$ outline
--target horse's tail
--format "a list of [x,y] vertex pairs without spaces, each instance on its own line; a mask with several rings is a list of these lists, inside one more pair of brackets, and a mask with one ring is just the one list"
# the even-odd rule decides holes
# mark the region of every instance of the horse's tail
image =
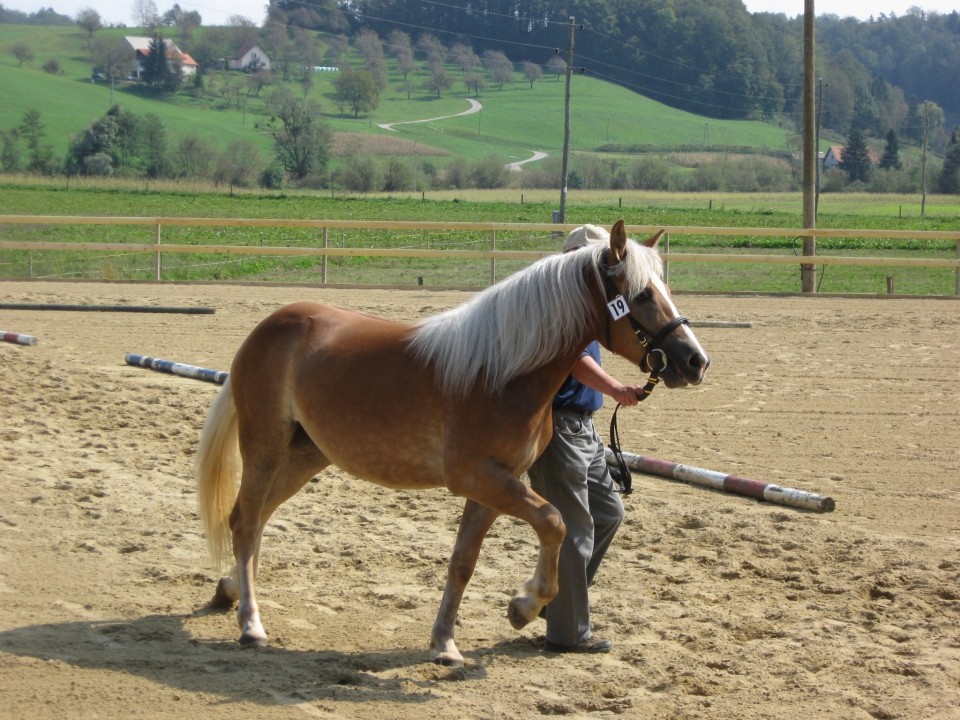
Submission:
[[229,523],[229,517],[238,495],[241,460],[239,451],[237,415],[229,377],[212,403],[200,437],[195,464],[199,510],[206,535],[209,551],[218,569],[222,567],[225,561],[232,558],[232,535]]

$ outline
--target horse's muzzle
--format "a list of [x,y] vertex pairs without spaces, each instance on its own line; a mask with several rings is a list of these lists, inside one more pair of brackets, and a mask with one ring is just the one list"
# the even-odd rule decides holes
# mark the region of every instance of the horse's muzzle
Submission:
[[711,362],[706,355],[696,350],[680,354],[678,358],[676,353],[671,355],[670,361],[661,374],[664,384],[669,388],[680,388],[691,385],[700,385]]

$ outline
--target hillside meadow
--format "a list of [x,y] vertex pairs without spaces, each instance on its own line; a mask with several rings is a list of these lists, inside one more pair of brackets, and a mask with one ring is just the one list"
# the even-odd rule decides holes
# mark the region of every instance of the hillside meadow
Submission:
[[[156,98],[145,95],[135,83],[121,82],[112,94],[108,82],[91,83],[92,64],[86,32],[79,28],[9,25],[0,25],[0,89],[5,100],[0,108],[0,130],[16,127],[27,109],[37,108],[46,127],[46,140],[60,157],[66,152],[70,138],[106,112],[113,102],[137,114],[153,113],[164,123],[171,145],[189,133],[214,139],[221,148],[237,138],[252,142],[266,159],[272,156],[272,139],[265,125],[269,118],[265,100],[276,87],[285,86],[300,98],[303,89],[296,78],[265,87],[258,93],[244,91],[237,102],[226,102],[222,90],[226,83],[246,82],[241,73],[209,73],[203,94],[183,89],[174,95]],[[334,99],[334,73],[315,73],[313,86],[306,97],[319,103],[323,119],[334,132],[404,141],[403,152],[411,156],[437,154],[474,161],[492,155],[506,163],[527,157],[536,149],[556,158],[562,151],[564,82],[549,75],[531,85],[517,73],[515,83],[483,90],[478,97],[483,109],[470,115],[458,115],[469,109],[470,97],[457,68],[447,67],[455,85],[439,97],[423,88],[428,72],[422,67],[410,76],[415,86],[409,97],[399,86],[402,79],[393,60],[387,58],[388,87],[381,92],[378,107],[368,116],[341,115]],[[730,146],[785,152],[794,143],[786,130],[763,122],[714,120],[673,109],[625,89],[586,75],[572,79],[571,123],[572,151],[594,155],[600,147],[642,146],[722,148]],[[122,41],[123,36],[147,34],[142,28],[104,28],[95,37]],[[35,58],[20,67],[9,48],[20,42],[34,49]],[[60,62],[61,75],[43,72],[42,65],[51,58]],[[379,124],[431,120],[384,130]],[[361,141],[352,147],[370,151]],[[348,53],[351,63],[360,63],[356,56]]]

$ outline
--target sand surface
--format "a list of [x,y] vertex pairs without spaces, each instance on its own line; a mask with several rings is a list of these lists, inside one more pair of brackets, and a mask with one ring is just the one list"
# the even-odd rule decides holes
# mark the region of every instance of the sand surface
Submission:
[[[462,608],[457,642],[467,661],[462,671],[432,665],[427,646],[462,503],[442,490],[395,493],[329,469],[279,510],[265,532],[259,589],[263,619],[272,644],[264,650],[240,650],[234,614],[203,612],[216,583],[196,512],[192,465],[199,429],[218,386],[125,365],[128,351],[226,371],[237,346],[260,318],[288,301],[314,299],[410,322],[466,300],[468,293],[271,287],[3,282],[0,302],[214,306],[215,315],[0,310],[0,328],[38,336],[34,348],[0,343],[0,601],[0,718],[45,718],[528,718],[537,716],[810,720],[814,718],[943,719],[960,717],[960,304],[952,300],[800,298],[678,297],[681,310],[694,319],[752,321],[753,328],[697,330],[714,363],[703,386],[689,391],[658,389],[644,406],[619,413],[623,446],[630,451],[828,495],[836,500],[836,512],[822,515],[639,475],[623,527],[592,591],[596,633],[616,643],[609,656],[545,656],[542,621],[516,632],[505,619],[507,600],[533,570],[537,542],[529,526],[501,517],[490,533]],[[623,379],[645,377],[609,355],[606,366]],[[598,419],[605,432],[611,406]]]

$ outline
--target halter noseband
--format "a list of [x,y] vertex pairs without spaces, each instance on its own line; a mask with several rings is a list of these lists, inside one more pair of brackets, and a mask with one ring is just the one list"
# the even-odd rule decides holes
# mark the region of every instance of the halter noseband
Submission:
[[[638,399],[642,401],[651,393],[659,381],[660,374],[668,367],[668,359],[666,354],[659,346],[673,330],[682,325],[689,325],[688,318],[681,316],[674,318],[648,340],[648,334],[625,305],[625,311],[616,318],[625,316],[628,320],[634,333],[646,352],[640,363],[650,372],[650,376]],[[601,267],[603,274],[605,290],[605,297],[609,305],[615,302],[619,299],[626,303],[621,294],[613,283],[610,270],[609,259],[610,250],[608,248],[602,256]],[[612,307],[610,313],[606,315],[606,333],[607,345],[611,347],[611,316],[613,312]],[[659,366],[655,367],[651,359],[655,353],[659,355]]]

